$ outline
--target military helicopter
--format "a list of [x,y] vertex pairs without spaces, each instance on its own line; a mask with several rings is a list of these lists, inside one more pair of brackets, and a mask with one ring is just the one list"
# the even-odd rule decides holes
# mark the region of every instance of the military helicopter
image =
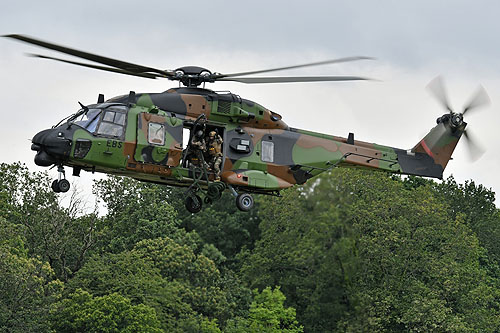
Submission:
[[[485,90],[481,87],[462,112],[454,112],[448,102],[441,79],[437,78],[429,86],[447,112],[437,119],[437,125],[411,149],[401,149],[355,140],[352,132],[345,138],[289,127],[278,113],[272,111],[259,104],[228,92],[217,92],[204,88],[206,83],[229,81],[251,84],[268,83],[368,80],[358,76],[254,77],[249,75],[367,59],[367,57],[350,57],[285,67],[226,74],[217,73],[201,67],[187,66],[172,70],[162,70],[105,57],[54,44],[23,35],[14,34],[2,36],[91,61],[98,64],[84,63],[37,54],[32,56],[105,71],[152,79],[163,78],[179,82],[179,86],[160,93],[135,93],[106,99],[100,94],[96,104],[86,105],[80,104],[80,109],[51,128],[41,131],[33,137],[31,149],[36,152],[35,164],[45,167],[57,166],[59,177],[51,183],[54,192],[67,192],[70,187],[64,167],[72,168],[74,176],[79,176],[80,170],[126,176],[142,181],[186,188],[185,207],[192,213],[200,212],[203,204],[209,204],[221,197],[223,191],[229,190],[236,199],[236,206],[243,211],[249,211],[255,203],[251,194],[279,195],[280,191],[296,184],[302,184],[321,173],[336,167],[354,167],[385,171],[391,173],[441,178],[459,140],[463,134],[474,152],[479,150],[465,130],[464,115],[474,108],[490,103]],[[207,141],[209,134],[218,138],[219,171],[210,162],[207,147],[194,149],[194,142]]]

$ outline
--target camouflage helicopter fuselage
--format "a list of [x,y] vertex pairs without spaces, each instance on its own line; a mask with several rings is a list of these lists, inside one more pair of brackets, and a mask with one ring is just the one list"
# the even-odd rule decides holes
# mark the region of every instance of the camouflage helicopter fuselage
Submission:
[[[246,192],[273,194],[296,184],[303,184],[309,179],[334,167],[357,167],[375,169],[396,173],[442,178],[443,171],[456,145],[466,126],[465,122],[453,124],[448,114],[438,119],[438,125],[412,149],[404,150],[355,140],[352,134],[345,138],[288,127],[279,115],[254,102],[230,93],[217,93],[210,90],[189,87],[172,89],[162,93],[134,94],[116,97],[105,102],[87,106],[88,110],[94,110],[98,115],[92,128],[74,121],[67,122],[51,130],[42,131],[33,138],[34,145],[42,145],[45,149],[39,149],[35,161],[40,165],[60,164],[74,168],[74,175],[83,170],[130,176],[143,181],[178,186],[190,186],[197,177],[183,161],[186,155],[183,137],[190,134],[194,127],[201,125],[196,121],[204,114],[204,128],[217,131],[223,139],[223,163],[221,169],[221,181],[230,187]],[[51,146],[58,149],[58,154],[51,153]],[[208,173],[208,179],[213,180],[215,175]]]

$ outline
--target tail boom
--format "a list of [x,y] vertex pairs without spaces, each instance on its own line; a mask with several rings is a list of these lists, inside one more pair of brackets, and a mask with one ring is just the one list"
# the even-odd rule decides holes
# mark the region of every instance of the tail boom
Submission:
[[[461,120],[460,123],[453,122],[451,115],[447,114],[438,119],[438,124],[421,140],[412,149],[408,150],[381,146],[355,141],[356,153],[351,156],[348,153],[340,164],[343,166],[356,166],[361,167],[376,168],[394,173],[423,176],[442,179],[444,170],[446,167],[458,142],[465,130],[467,124]],[[378,163],[371,162],[372,159],[376,159]],[[376,151],[383,152],[377,155]],[[342,145],[345,147],[349,145]]]

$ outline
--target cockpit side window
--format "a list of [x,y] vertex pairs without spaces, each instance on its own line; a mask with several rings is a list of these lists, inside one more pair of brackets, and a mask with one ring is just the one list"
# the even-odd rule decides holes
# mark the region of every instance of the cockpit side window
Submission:
[[125,131],[126,122],[126,118],[128,107],[124,105],[111,105],[111,106],[100,108],[84,108],[79,110],[75,115],[71,116],[68,122],[83,128],[89,132],[95,134],[114,137],[118,138],[122,137]]
[[112,122],[116,124],[123,125],[125,124],[125,114],[121,112],[110,111],[106,111],[103,118],[103,121],[110,122]]
[[124,127],[126,118],[126,114],[118,110],[112,109],[109,110],[105,110],[103,115],[102,120],[97,131],[97,134],[106,136],[119,137],[123,135],[124,131]]

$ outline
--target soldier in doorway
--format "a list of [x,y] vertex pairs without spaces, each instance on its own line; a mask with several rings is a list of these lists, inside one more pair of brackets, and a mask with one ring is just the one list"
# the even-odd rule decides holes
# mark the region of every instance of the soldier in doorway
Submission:
[[202,166],[202,162],[204,162],[203,155],[207,151],[207,147],[204,138],[204,131],[200,129],[196,131],[192,138],[190,143],[190,147],[189,158],[190,164],[197,166]]
[[211,168],[215,174],[216,180],[220,180],[220,168],[222,161],[222,145],[223,141],[220,135],[217,134],[216,131],[211,131],[207,139],[207,145],[208,163]]

